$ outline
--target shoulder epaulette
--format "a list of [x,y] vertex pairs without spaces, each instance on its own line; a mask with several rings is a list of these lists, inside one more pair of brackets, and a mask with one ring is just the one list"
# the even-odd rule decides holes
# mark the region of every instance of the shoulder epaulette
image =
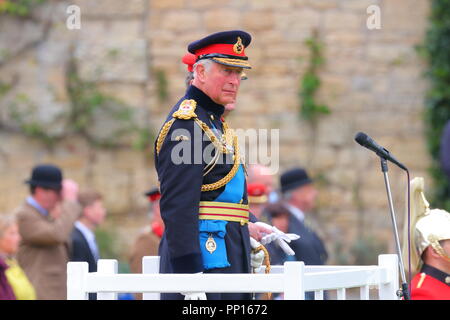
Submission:
[[197,118],[197,116],[195,113],[196,106],[197,104],[195,100],[191,99],[186,99],[181,102],[181,103],[177,111],[173,113],[173,117],[177,119],[188,120],[193,118]]
[[184,120],[197,119],[197,116],[195,112],[196,106],[197,104],[195,100],[191,99],[184,99],[181,103],[177,111],[172,114],[173,118],[164,124],[157,139],[156,150],[157,154],[159,154],[163,143],[171,127],[175,120],[179,119]]

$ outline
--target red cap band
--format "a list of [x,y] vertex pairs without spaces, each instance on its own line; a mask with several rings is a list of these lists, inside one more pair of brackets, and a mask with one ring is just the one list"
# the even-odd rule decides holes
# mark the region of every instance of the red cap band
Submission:
[[245,57],[245,53],[244,48],[239,54],[234,51],[234,45],[232,44],[214,44],[207,46],[196,51],[195,54],[197,57],[206,54],[216,53],[230,55],[234,56]]

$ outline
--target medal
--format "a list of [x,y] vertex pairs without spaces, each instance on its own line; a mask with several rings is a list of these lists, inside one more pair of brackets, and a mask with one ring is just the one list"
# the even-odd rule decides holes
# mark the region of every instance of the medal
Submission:
[[215,241],[211,234],[209,234],[209,236],[205,244],[206,250],[211,254],[216,250],[217,246]]

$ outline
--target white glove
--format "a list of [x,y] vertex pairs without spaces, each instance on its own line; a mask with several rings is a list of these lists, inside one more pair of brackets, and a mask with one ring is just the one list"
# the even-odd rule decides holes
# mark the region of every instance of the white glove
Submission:
[[[185,296],[184,300],[207,300],[206,294],[203,292],[192,292],[188,293],[180,293]],[[198,272],[200,273],[195,273],[198,274],[203,274],[203,272]]]
[[185,296],[184,300],[207,300],[206,294],[202,292],[196,292],[194,293],[181,293]]
[[275,241],[286,254],[291,255],[295,255],[295,252],[291,249],[287,243],[290,243],[292,240],[296,240],[300,238],[300,236],[296,234],[290,233],[284,233],[274,226],[271,226],[265,223],[261,222],[257,222],[255,223],[266,228],[272,230],[272,233],[267,234],[262,237],[261,242],[264,246],[265,245],[274,241]]
[[[251,257],[251,266],[254,270],[255,273],[259,272],[259,270],[261,267],[264,260],[264,258],[265,254],[263,250],[261,250],[256,253],[255,254],[252,250],[250,255]],[[257,248],[261,245],[258,241],[251,237],[250,238],[250,242],[252,249],[256,249]]]

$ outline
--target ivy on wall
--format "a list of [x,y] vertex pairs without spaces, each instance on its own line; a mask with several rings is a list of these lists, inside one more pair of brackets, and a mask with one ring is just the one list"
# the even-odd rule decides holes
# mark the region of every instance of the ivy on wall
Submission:
[[426,76],[429,80],[430,84],[425,100],[425,107],[424,118],[426,129],[426,136],[428,148],[434,162],[429,169],[434,185],[430,199],[433,207],[445,209],[450,212],[450,183],[440,166],[439,160],[441,136],[446,122],[450,120],[450,13],[450,0],[431,0],[431,13],[429,19],[429,26],[426,34],[424,43],[419,47],[419,51],[425,58],[428,63],[428,68],[426,72]]
[[[8,121],[0,124],[0,129],[24,134],[29,137],[37,140],[50,148],[67,138],[74,136],[82,137],[93,147],[105,149],[130,148],[141,151],[150,150],[150,144],[152,140],[152,135],[149,129],[137,123],[138,116],[136,113],[137,109],[131,107],[117,99],[100,91],[96,83],[81,79],[78,73],[75,61],[71,60],[67,66],[65,83],[69,99],[68,108],[56,116],[54,120],[60,123],[60,129],[53,131],[48,128],[47,124],[39,119],[38,111],[39,107],[24,93],[18,93],[13,100],[7,105]],[[14,84],[0,82],[0,100],[14,88]]]
[[316,93],[320,87],[321,83],[318,73],[320,66],[322,66],[324,62],[323,54],[322,53],[323,45],[320,41],[317,30],[313,30],[311,38],[306,39],[305,44],[309,48],[310,54],[307,69],[301,80],[299,95],[301,103],[300,116],[305,119],[312,122],[316,122],[319,116],[325,114],[329,114],[330,110],[327,105],[316,103]]
[[43,3],[47,0],[0,0],[0,14],[8,14],[13,16],[17,16],[24,17],[28,16],[33,8],[38,5]]

